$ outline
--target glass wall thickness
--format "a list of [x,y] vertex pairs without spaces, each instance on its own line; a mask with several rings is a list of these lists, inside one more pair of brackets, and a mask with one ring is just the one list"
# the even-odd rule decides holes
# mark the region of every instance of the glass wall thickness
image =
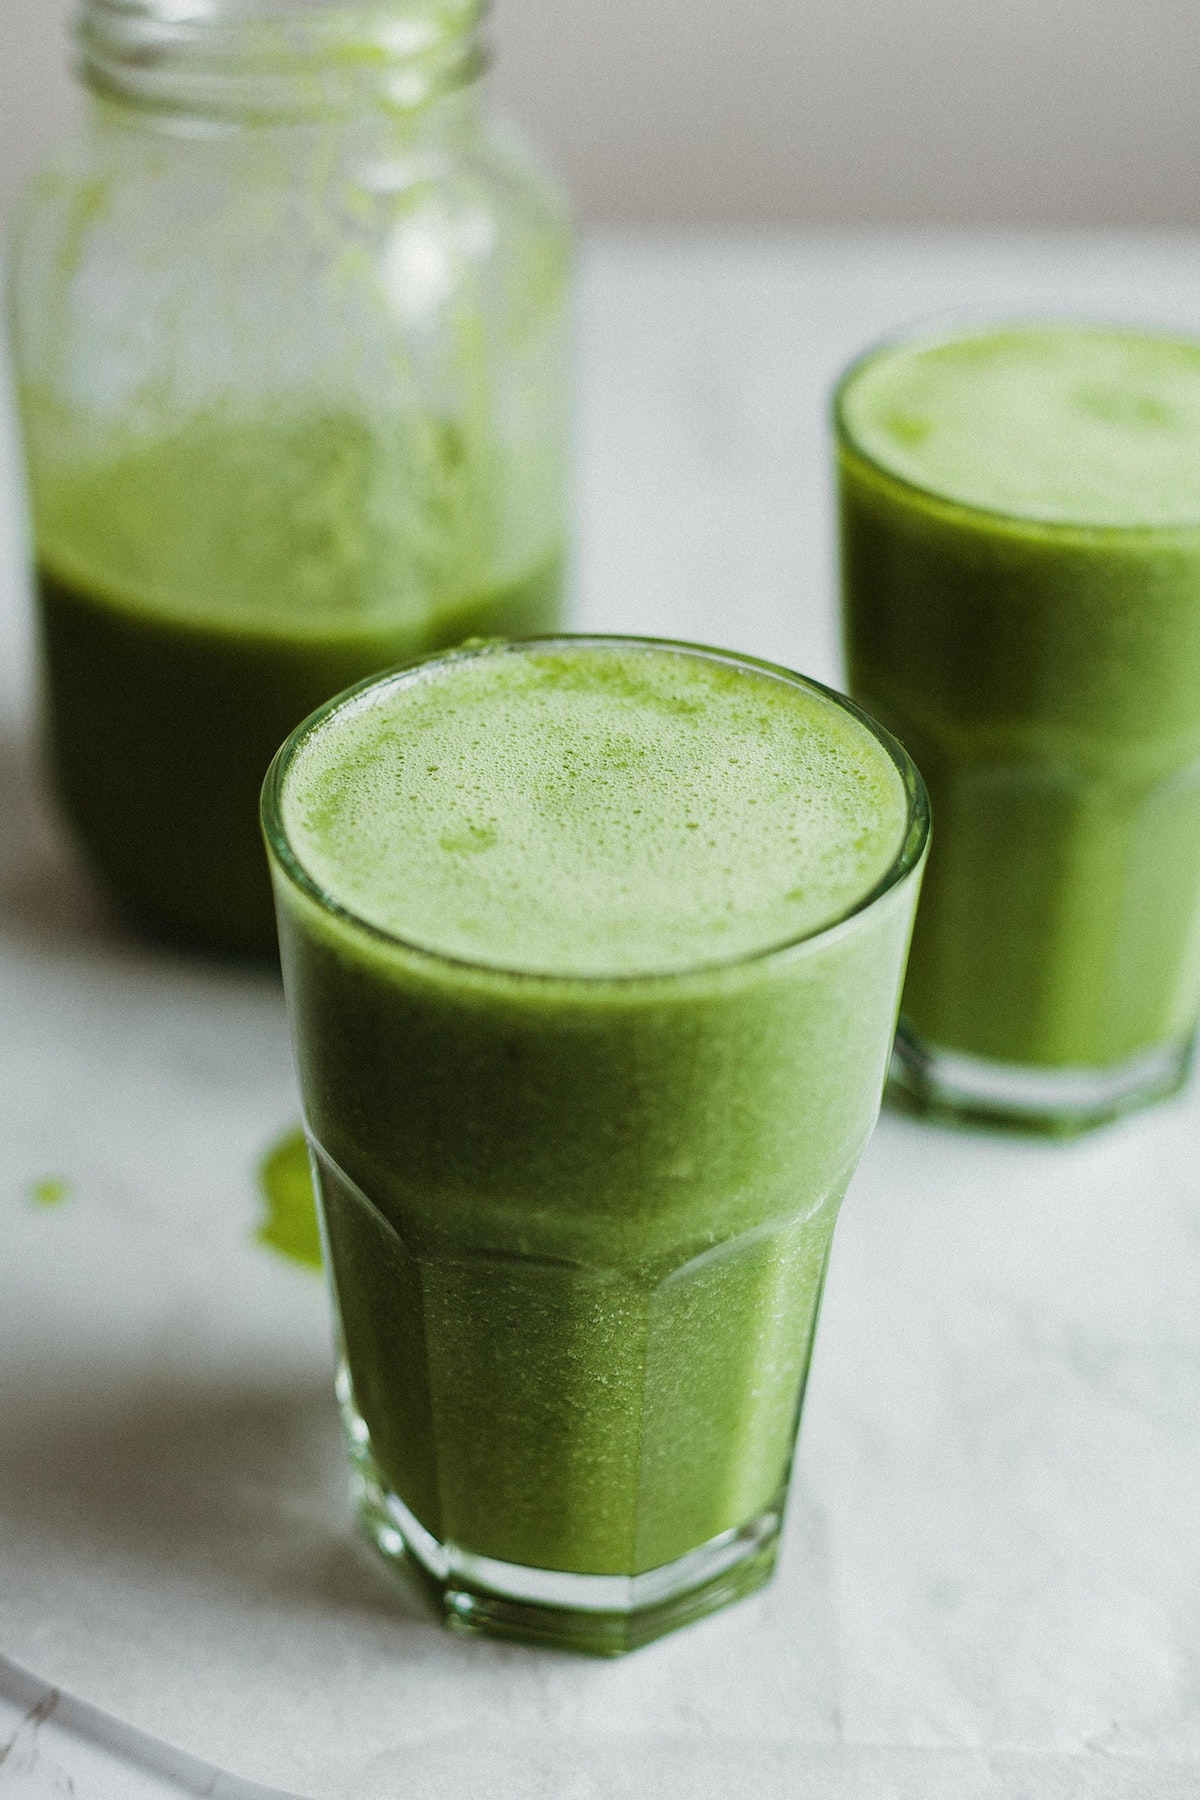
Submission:
[[382,1550],[414,1559],[453,1622],[618,1652],[757,1586],[770,1572],[837,1206],[876,1118],[928,827],[921,781],[895,746],[911,802],[905,844],[887,879],[844,920],[806,940],[732,963],[663,976],[563,978],[475,967],[415,949],[349,916],[306,878],[281,825],[280,797],[302,732],[281,752],[265,790],[264,819],[273,865],[284,971],[341,1336],[343,1405],[363,1516]]

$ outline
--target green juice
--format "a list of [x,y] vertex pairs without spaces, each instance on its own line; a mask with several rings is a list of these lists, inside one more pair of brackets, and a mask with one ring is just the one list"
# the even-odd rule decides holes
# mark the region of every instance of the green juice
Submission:
[[[626,640],[558,640],[438,658],[365,687],[317,716],[281,755],[265,794],[285,973],[343,1343],[343,1400],[367,1518],[385,1551],[403,1540],[457,1613],[483,1606],[490,1628],[556,1636],[494,1598],[524,1594],[511,1569],[634,1579],[744,1532],[749,1586],[768,1573],[837,1207],[876,1116],[925,840],[919,781],[899,751],[825,690],[736,658]],[[563,1603],[635,1612],[628,1579],[625,1597]],[[617,1633],[588,1647],[628,1648],[636,1630]]]
[[376,670],[473,635],[531,635],[556,623],[562,602],[562,554],[557,543],[542,543],[500,564],[486,536],[489,513],[477,495],[462,493],[461,456],[448,426],[411,470],[409,449],[363,419],[320,414],[279,422],[208,423],[97,462],[43,475],[35,491],[46,718],[53,772],[69,819],[93,867],[125,910],[157,932],[203,945],[264,955],[274,948],[273,911],[258,827],[257,798],[270,757],[297,723],[328,697]]
[[903,999],[904,1027],[926,1049],[1043,1071],[1113,1071],[1162,1053],[1179,1080],[1200,1005],[1200,345],[1112,328],[1034,323],[894,346],[869,355],[843,382],[838,401],[846,642],[851,692],[899,736],[927,778],[937,830]]

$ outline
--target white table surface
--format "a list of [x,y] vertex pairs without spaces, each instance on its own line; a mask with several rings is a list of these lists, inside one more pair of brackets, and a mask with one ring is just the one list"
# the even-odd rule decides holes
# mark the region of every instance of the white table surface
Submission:
[[[850,1192],[837,1233],[779,1579],[764,1594],[616,1664],[450,1637],[360,1549],[350,1530],[321,1283],[254,1244],[256,1160],[297,1113],[281,997],[273,982],[179,959],[119,938],[103,924],[49,821],[30,777],[28,624],[18,513],[5,477],[0,508],[0,1651],[37,1678],[0,1663],[0,1795],[115,1800],[171,1792],[249,1794],[192,1761],[316,1800],[695,1800],[1085,1800],[1195,1800],[1200,1776],[1200,1093],[1066,1148],[968,1136],[885,1116]],[[837,679],[824,408],[834,372],[865,342],[914,317],[945,309],[1072,310],[1200,327],[1200,239],[859,237],[800,240],[605,239],[591,244],[584,269],[579,622],[725,643]],[[31,1186],[53,1177],[71,1189],[60,1206],[35,1206]]]

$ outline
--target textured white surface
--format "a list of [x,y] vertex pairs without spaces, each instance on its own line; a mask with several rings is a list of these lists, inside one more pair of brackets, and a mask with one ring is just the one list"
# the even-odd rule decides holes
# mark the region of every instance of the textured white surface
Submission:
[[[281,998],[271,982],[151,952],[110,932],[71,868],[29,781],[27,637],[15,521],[2,512],[0,589],[0,1651],[75,1695],[237,1775],[322,1800],[634,1800],[793,1800],[1185,1800],[1200,1789],[1200,1093],[1066,1149],[958,1135],[886,1117],[853,1185],[838,1232],[780,1577],[763,1595],[616,1665],[448,1638],[350,1537],[321,1285],[253,1245],[255,1161],[295,1112]],[[580,617],[587,625],[707,638],[836,676],[823,402],[835,370],[862,342],[916,315],[955,306],[1074,310],[1200,326],[1200,244],[866,239],[800,243],[601,242],[585,271]],[[150,1793],[144,1768],[125,1790],[70,1706],[35,1729],[17,1690],[0,1680],[0,1793],[41,1800],[74,1778],[78,1800]],[[71,1184],[61,1206],[35,1207],[31,1184],[54,1177]]]
[[257,1784],[245,1783],[152,1738],[48,1684],[0,1656],[0,1785],[6,1794],[30,1800],[59,1800],[65,1795],[91,1800],[175,1800],[180,1795],[204,1800],[289,1800],[288,1796]]

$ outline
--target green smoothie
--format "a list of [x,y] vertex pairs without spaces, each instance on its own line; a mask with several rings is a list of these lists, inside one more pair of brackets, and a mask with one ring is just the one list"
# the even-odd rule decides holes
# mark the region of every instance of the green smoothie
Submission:
[[43,474],[35,492],[47,717],[53,770],[71,822],[93,864],[125,909],[158,931],[199,943],[263,954],[274,947],[274,924],[257,820],[257,798],[269,759],[295,725],[330,695],[382,667],[477,634],[529,635],[557,622],[563,561],[556,542],[526,548],[498,565],[488,505],[449,426],[414,448],[410,436],[350,415],[317,415],[278,421],[205,422],[172,439],[129,445],[121,454]]
[[280,756],[265,791],[283,958],[344,1351],[343,1395],[368,1518],[385,1550],[402,1538],[460,1615],[496,1591],[530,1602],[512,1568],[616,1579],[626,1597],[562,1603],[636,1612],[635,1579],[732,1535],[750,1586],[769,1571],[836,1208],[876,1116],[925,840],[921,784],[902,753],[838,698],[781,671],[715,653],[629,640],[558,639],[527,646],[493,645],[426,662],[358,690],[312,719]]
[[849,372],[837,396],[847,659],[852,693],[899,736],[927,778],[937,829],[905,988],[903,1032],[923,1048],[1031,1070],[1097,1072],[1149,1067],[1160,1052],[1167,1085],[1181,1078],[1200,1003],[1200,344],[1108,327],[1035,322],[904,343],[874,352]]

